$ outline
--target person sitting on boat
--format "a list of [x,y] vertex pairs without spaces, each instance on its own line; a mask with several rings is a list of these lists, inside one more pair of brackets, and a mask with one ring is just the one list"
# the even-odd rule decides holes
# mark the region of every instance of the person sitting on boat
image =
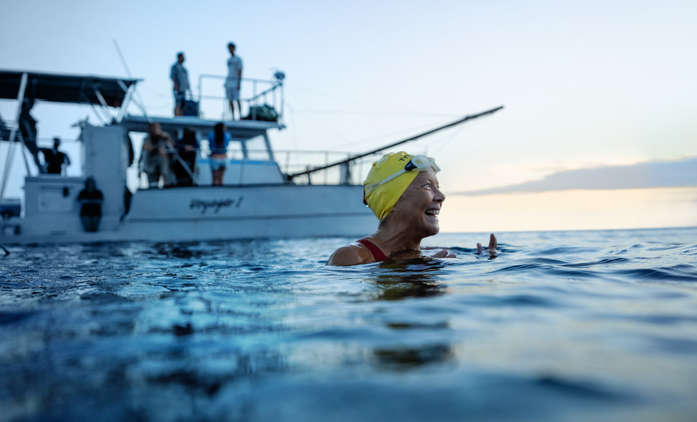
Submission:
[[[379,219],[379,226],[375,233],[352,244],[337,249],[328,260],[328,264],[340,266],[364,264],[392,259],[406,259],[423,257],[421,244],[422,239],[439,233],[438,216],[445,198],[440,189],[436,174],[440,169],[432,158],[421,155],[413,156],[404,152],[385,154],[380,160],[374,163],[364,183],[364,201]],[[442,249],[430,256],[438,258],[455,257],[447,249]],[[488,250],[493,254],[496,248],[496,240],[492,233]]]
[[92,177],[88,177],[85,181],[84,189],[81,190],[78,195],[77,200],[81,205],[80,214],[81,222],[85,232],[94,232],[98,231],[99,225],[101,220],[102,212],[101,206],[104,198],[102,193],[96,186],[96,182]]
[[231,139],[230,135],[225,130],[224,123],[220,122],[214,126],[214,130],[209,135],[209,146],[211,151],[209,160],[212,173],[212,185],[217,186],[223,185],[224,174],[226,169],[227,153],[227,148]]
[[69,167],[71,163],[68,155],[60,151],[59,149],[61,142],[60,137],[53,137],[53,148],[42,148],[40,149],[44,157],[44,161],[46,166],[46,173],[59,175],[63,174],[63,169]]
[[170,159],[169,153],[175,150],[175,146],[170,135],[161,129],[159,123],[154,122],[149,125],[149,132],[143,141],[142,152],[144,163],[144,169],[148,177],[149,187],[158,187],[160,177],[163,177],[164,186],[170,186],[174,184],[174,178],[171,172]]
[[187,70],[184,66],[185,58],[184,53],[180,51],[177,54],[177,61],[170,67],[170,78],[173,84],[173,91],[175,107],[174,110],[174,115],[179,116],[183,115],[184,104],[186,98],[186,94],[190,89],[188,74]]
[[180,159],[173,162],[173,167],[178,186],[193,186],[193,176],[195,169],[196,157],[199,145],[195,131],[187,128],[185,128],[181,138],[177,139],[176,144],[176,148]]

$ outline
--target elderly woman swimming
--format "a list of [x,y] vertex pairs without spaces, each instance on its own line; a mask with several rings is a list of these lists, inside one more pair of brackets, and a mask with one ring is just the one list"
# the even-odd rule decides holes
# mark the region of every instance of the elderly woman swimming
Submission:
[[[391,259],[408,259],[422,256],[420,243],[423,238],[437,234],[439,230],[438,216],[445,198],[439,187],[436,173],[440,170],[432,158],[421,155],[412,156],[403,151],[385,155],[378,161],[374,163],[364,183],[364,201],[380,220],[377,232],[350,245],[339,248],[329,258],[328,265],[353,265],[371,263]],[[431,257],[455,257],[448,250],[442,249]],[[496,248],[496,240],[492,233],[490,237],[489,252],[493,255]],[[477,251],[482,251],[479,243]]]

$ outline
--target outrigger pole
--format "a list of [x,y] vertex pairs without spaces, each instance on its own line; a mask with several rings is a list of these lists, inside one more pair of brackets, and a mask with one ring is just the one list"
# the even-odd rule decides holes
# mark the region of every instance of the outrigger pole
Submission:
[[296,177],[308,175],[312,173],[328,169],[335,166],[346,165],[351,162],[383,151],[405,143],[411,142],[426,136],[431,135],[442,130],[462,124],[467,121],[495,113],[505,107],[502,105],[497,107],[475,114],[465,116],[456,120],[407,138],[394,142],[373,150],[355,155],[339,161],[325,165],[309,169],[304,171],[286,175],[286,179],[290,181]]

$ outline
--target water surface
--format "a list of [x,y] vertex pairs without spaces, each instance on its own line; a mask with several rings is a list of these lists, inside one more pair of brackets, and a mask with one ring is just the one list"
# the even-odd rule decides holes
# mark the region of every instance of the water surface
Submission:
[[342,268],[323,265],[333,249],[353,239],[294,240],[163,244],[137,243],[11,247],[12,254],[0,260],[0,406],[3,419],[85,419],[98,414],[102,420],[301,420],[305,421],[408,420],[693,420],[697,410],[697,228],[626,231],[499,233],[501,251],[496,259],[473,254],[474,243],[487,241],[486,234],[441,234],[425,243],[455,248],[458,258]]

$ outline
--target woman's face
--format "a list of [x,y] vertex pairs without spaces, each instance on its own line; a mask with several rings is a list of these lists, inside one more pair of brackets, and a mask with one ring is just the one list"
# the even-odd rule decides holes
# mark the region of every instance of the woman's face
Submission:
[[439,233],[439,225],[438,216],[445,197],[439,189],[439,184],[437,179],[433,170],[429,170],[420,172],[407,189],[399,200],[390,214],[394,213],[393,218],[397,218],[408,223],[411,228],[424,237],[433,235]]

